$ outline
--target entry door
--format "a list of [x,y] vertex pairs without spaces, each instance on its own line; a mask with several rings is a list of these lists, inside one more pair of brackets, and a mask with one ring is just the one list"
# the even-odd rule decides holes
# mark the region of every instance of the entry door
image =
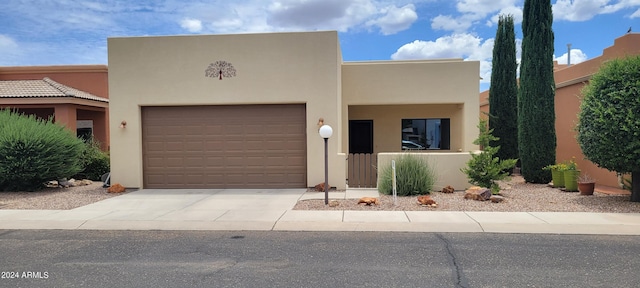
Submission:
[[364,153],[369,154],[373,153],[373,120],[349,120],[349,153],[351,154]]
[[348,169],[348,183],[349,187],[371,188],[376,187],[377,177],[377,172],[375,168],[377,164],[377,158],[373,151],[373,120],[349,120],[349,146]]

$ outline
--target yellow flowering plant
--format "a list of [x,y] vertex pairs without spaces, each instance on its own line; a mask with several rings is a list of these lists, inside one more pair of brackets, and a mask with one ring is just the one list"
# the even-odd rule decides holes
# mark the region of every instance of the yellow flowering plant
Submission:
[[575,161],[575,157],[571,157],[573,158],[569,160],[566,165],[566,170],[578,170],[578,166],[576,162]]
[[567,164],[563,163],[558,163],[556,164],[550,165],[543,167],[543,170],[550,170],[563,171],[568,170]]

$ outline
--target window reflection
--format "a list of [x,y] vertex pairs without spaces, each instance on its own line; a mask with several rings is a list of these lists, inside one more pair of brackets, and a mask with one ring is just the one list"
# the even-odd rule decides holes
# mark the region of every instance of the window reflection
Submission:
[[432,119],[402,119],[402,150],[426,150],[430,149],[439,150],[441,149],[446,150],[450,149],[450,135],[449,128],[450,119],[444,119],[434,118]]

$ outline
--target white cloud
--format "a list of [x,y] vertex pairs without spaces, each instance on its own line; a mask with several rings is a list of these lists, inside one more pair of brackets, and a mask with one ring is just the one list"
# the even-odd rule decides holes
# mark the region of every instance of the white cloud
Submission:
[[609,2],[609,0],[558,0],[553,6],[553,10],[554,20],[583,21],[589,20],[590,19],[602,12],[603,6]]
[[[586,54],[584,53],[579,49],[571,49],[571,56],[570,58],[571,64],[577,64],[586,61],[588,58]],[[568,53],[564,53],[559,57],[556,58],[554,54],[554,60],[555,60],[560,64],[567,64],[568,59],[567,54],[568,56]]]
[[320,27],[332,22],[343,18],[346,14],[346,10],[354,1],[332,0],[280,0],[272,3],[267,10],[270,12],[268,23],[275,26],[294,27]]
[[485,40],[471,34],[455,34],[438,38],[434,41],[428,41],[416,40],[401,47],[390,57],[395,60],[425,59],[460,58],[467,60],[475,60],[480,61],[480,76],[484,79],[480,81],[486,83],[490,81],[491,65],[492,51],[494,42],[493,38]]
[[367,24],[372,26],[374,25],[380,27],[381,33],[387,35],[394,34],[407,29],[418,19],[418,15],[415,11],[415,5],[411,4],[408,4],[404,6],[399,8],[395,6],[390,6],[384,9],[385,15],[377,19],[368,21]]
[[522,22],[523,18],[523,14],[522,7],[511,6],[502,9],[496,14],[490,18],[491,19],[487,22],[487,26],[491,27],[495,24],[498,24],[500,15],[512,15],[514,18],[514,25],[520,24]]
[[[554,20],[583,21],[587,21],[600,14],[609,14],[617,12],[624,9],[637,8],[640,4],[640,0],[621,0],[617,1],[609,0],[558,0],[553,6]],[[629,17],[634,18],[634,15],[640,14],[640,9]]]
[[17,49],[18,46],[16,42],[11,38],[7,36],[0,34],[0,49],[4,50],[7,49]]
[[238,1],[216,1],[189,3],[179,9],[182,17],[202,20],[202,33],[234,33],[284,31],[336,30],[342,32],[364,30],[368,30],[372,27],[378,28],[382,34],[389,35],[408,29],[418,18],[415,3],[430,2],[434,0],[420,0],[416,1],[402,0],[277,0],[267,4],[261,0],[240,0]]
[[201,20],[188,18],[186,18],[181,21],[180,26],[190,32],[195,33],[202,31],[202,24]]
[[391,57],[393,60],[419,59],[448,58],[464,58],[474,53],[475,50],[481,46],[482,39],[476,36],[469,34],[453,34],[453,35],[441,37],[433,41],[429,41],[415,40],[414,42],[406,44],[399,48]]
[[[620,10],[640,6],[640,1],[638,0],[620,0],[616,3],[604,6],[603,12],[601,13],[605,14],[614,13]],[[606,1],[609,2],[613,2],[611,1]]]
[[631,13],[630,18],[640,18],[640,9],[636,10],[632,15]]
[[14,39],[8,36],[0,34],[0,55],[2,55],[0,58],[0,65],[16,65],[19,57],[21,53],[21,49]]
[[460,12],[468,14],[475,14],[480,15],[483,17],[494,12],[505,8],[506,7],[510,7],[515,5],[516,0],[459,0],[456,6],[457,10]]
[[448,31],[461,32],[465,31],[471,27],[473,23],[473,19],[466,17],[461,17],[455,18],[449,15],[438,15],[432,19],[432,23],[431,25],[432,29],[437,30],[443,30]]
[[491,26],[497,22],[499,14],[510,14],[514,15],[515,24],[521,22],[522,16],[522,8],[516,5],[517,0],[458,0],[456,6],[457,11],[460,12],[460,16],[443,15],[439,15],[433,18],[431,28],[437,30],[453,31],[457,33],[461,33],[466,31],[473,26],[477,24],[489,15],[494,14],[489,20],[485,21],[486,26]]

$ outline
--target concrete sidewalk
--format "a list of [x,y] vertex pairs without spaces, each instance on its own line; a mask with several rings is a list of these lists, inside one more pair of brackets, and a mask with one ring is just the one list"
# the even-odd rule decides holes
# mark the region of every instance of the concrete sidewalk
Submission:
[[[80,229],[103,230],[219,230],[308,231],[376,231],[526,233],[640,235],[640,214],[610,213],[528,212],[474,212],[452,211],[313,211],[291,210],[299,199],[324,199],[324,194],[315,192],[307,193],[305,189],[258,189],[252,190],[238,189],[168,190],[144,189],[71,210],[0,210],[0,229]],[[349,190],[345,192],[330,192],[330,199],[355,199],[365,196],[378,197],[377,190]]]

